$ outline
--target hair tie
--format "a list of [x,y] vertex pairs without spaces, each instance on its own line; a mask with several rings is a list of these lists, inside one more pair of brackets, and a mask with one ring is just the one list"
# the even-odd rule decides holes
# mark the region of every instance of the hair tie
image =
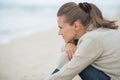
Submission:
[[83,3],[79,3],[79,7],[83,9],[81,10],[83,10],[87,13],[90,13],[91,9],[91,5],[89,3],[85,2]]

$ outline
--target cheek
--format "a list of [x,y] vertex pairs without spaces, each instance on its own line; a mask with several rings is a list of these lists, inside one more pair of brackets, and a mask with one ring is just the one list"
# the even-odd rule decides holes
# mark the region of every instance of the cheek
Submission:
[[68,30],[64,36],[67,42],[71,41],[75,38],[76,34],[76,32],[72,30],[69,30],[69,32]]
[[76,32],[75,31],[71,31],[69,36],[70,36],[71,39],[74,39],[76,35]]

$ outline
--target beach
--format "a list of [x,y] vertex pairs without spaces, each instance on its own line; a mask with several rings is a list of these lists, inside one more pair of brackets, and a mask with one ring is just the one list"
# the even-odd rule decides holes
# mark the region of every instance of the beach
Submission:
[[[62,38],[58,34],[58,28],[55,27],[58,26],[57,21],[57,17],[56,15],[58,10],[63,3],[71,1],[69,0],[63,0],[59,1],[55,0],[51,0],[50,2],[46,0],[1,0],[0,3],[0,80],[43,80],[52,73],[52,71],[56,68],[59,58],[61,54],[61,49],[64,44],[64,42]],[[86,2],[95,3],[102,11],[106,20],[108,18],[111,20],[118,20],[117,24],[120,26],[120,21],[119,12],[120,14],[119,6],[120,0],[115,0],[117,1],[111,0],[110,2],[106,1],[102,1],[96,0],[95,1],[91,0],[86,0]],[[72,80],[81,80],[78,75]],[[73,1],[77,3],[80,2],[79,0],[75,0]],[[84,0],[80,0],[83,1],[84,3]]]
[[[49,75],[50,75],[52,71],[56,68],[58,59],[60,54],[61,54],[60,50],[64,43],[63,39],[59,36],[57,30],[55,29],[56,30],[52,30],[41,32],[37,32],[31,35],[13,40],[10,42],[6,44],[1,44],[0,47],[0,80],[43,80]],[[75,77],[74,80],[80,80],[80,78],[79,77]]]
[[[44,80],[47,76],[51,74],[54,69],[56,68],[59,57],[61,53],[61,49],[64,44],[64,42],[62,38],[58,34],[58,30],[54,29],[56,30],[52,30],[41,32],[37,32],[28,36],[22,37],[12,41],[6,44],[1,44],[0,47],[0,80]],[[77,75],[73,80],[81,80]]]

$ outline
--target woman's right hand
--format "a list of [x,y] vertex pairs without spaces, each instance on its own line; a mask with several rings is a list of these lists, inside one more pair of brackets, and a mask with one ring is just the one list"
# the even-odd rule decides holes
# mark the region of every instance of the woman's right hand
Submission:
[[71,43],[66,43],[65,51],[67,56],[68,61],[70,61],[72,58],[75,52],[77,47],[76,46],[75,44]]

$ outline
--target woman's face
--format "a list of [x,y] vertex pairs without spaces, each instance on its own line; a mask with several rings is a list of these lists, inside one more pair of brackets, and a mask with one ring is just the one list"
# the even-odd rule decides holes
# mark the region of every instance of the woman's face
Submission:
[[78,39],[83,35],[86,33],[87,28],[80,23],[80,21],[76,21],[72,24],[74,25],[71,25],[65,21],[65,17],[63,16],[59,16],[58,19],[58,25],[60,29],[59,30],[59,35],[61,35],[66,43],[70,42],[76,39]]
[[69,25],[69,24],[65,22],[65,17],[63,16],[59,16],[58,19],[58,25],[60,29],[59,30],[59,35],[61,35],[66,43],[70,42],[75,39],[76,39],[77,33],[77,32],[76,28],[74,24],[73,25]]
[[60,29],[59,30],[59,35],[61,35],[66,43],[70,42],[76,38],[76,31],[74,25],[69,25],[69,24],[65,22],[65,20],[64,16],[59,16],[58,19],[58,25]]

